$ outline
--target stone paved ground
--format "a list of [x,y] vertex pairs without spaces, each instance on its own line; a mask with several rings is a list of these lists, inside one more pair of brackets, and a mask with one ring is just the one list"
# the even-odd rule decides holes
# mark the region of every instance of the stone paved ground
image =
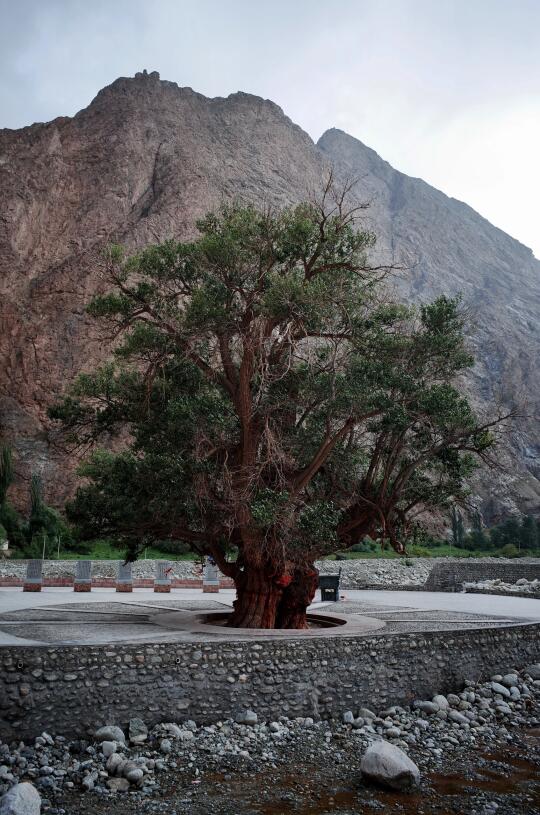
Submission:
[[[146,640],[204,639],[205,634],[191,625],[189,618],[179,620],[176,634],[168,624],[164,631],[159,622],[170,610],[191,612],[228,610],[234,598],[234,591],[221,591],[219,595],[209,595],[194,589],[179,589],[166,596],[156,596],[152,590],[140,589],[121,599],[115,591],[107,589],[94,590],[90,595],[77,595],[68,589],[45,589],[38,595],[11,588],[0,590],[0,644],[23,644],[30,641],[56,644],[82,642],[114,642]],[[336,603],[315,603],[311,609],[347,616],[352,620],[370,619],[384,621],[385,625],[378,633],[379,637],[393,634],[503,626],[540,618],[540,600],[511,597],[490,597],[479,595],[418,592],[349,591],[343,593],[343,599]],[[228,637],[227,629],[211,631],[207,635]]]

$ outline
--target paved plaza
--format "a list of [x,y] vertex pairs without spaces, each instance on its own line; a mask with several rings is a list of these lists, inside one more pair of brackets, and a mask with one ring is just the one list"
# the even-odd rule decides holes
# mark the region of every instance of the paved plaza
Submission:
[[[110,588],[97,588],[88,593],[77,593],[69,588],[45,588],[39,593],[24,592],[19,588],[2,588],[0,592],[0,646],[19,645],[54,645],[99,644],[129,642],[172,642],[296,636],[292,631],[233,631],[223,627],[223,615],[231,608],[235,595],[234,590],[224,590],[210,596],[199,589],[176,589],[166,596],[156,594],[150,589],[135,589],[132,593],[120,595]],[[345,625],[330,629],[304,631],[301,636],[393,635],[393,634],[506,626],[540,621],[540,600],[519,597],[406,591],[379,591],[345,590],[337,603],[315,601],[309,611],[345,621]],[[216,615],[205,620],[205,615]]]

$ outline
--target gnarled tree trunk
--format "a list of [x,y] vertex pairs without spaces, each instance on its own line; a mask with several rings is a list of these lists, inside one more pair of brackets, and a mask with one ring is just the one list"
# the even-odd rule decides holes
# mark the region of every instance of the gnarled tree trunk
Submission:
[[275,628],[288,629],[308,629],[307,616],[307,609],[313,600],[318,585],[318,573],[312,565],[303,569],[295,569],[290,584],[284,588],[278,609]]
[[298,568],[291,575],[287,574],[277,575],[268,570],[246,564],[234,577],[237,593],[237,597],[233,604],[234,610],[228,621],[228,626],[233,627],[275,629],[304,629],[308,627],[306,613],[316,591],[318,575],[314,567]]
[[228,621],[228,626],[234,627],[275,629],[277,611],[283,592],[284,587],[263,569],[246,566],[235,577],[237,597],[233,604],[234,609]]

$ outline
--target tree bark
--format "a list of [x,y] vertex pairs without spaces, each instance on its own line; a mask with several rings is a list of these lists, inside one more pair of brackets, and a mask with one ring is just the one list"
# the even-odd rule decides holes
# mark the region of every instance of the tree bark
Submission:
[[247,566],[235,576],[237,597],[233,604],[234,609],[228,621],[227,625],[231,627],[272,629],[276,627],[276,617],[279,604],[283,593],[284,587],[263,569]]
[[293,574],[293,578],[290,584],[284,588],[276,618],[276,628],[285,629],[308,629],[307,614],[307,608],[311,604],[317,588],[318,580],[318,574],[313,565],[304,569],[297,569]]

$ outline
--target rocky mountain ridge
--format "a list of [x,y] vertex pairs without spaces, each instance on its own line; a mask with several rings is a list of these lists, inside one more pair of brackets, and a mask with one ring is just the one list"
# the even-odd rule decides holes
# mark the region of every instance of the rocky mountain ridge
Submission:
[[[394,283],[402,295],[413,301],[429,299],[441,292],[463,292],[475,331],[473,341],[479,360],[468,383],[480,408],[500,398],[505,405],[527,403],[527,413],[538,416],[540,264],[527,248],[487,222],[472,209],[422,182],[399,173],[361,142],[336,129],[327,131],[316,144],[272,102],[243,93],[212,99],[160,79],[156,72],[116,80],[75,116],[0,133],[0,434],[16,445],[21,499],[30,470],[41,471],[49,499],[60,504],[73,488],[73,463],[56,448],[46,420],[47,407],[80,369],[106,357],[107,349],[83,311],[87,301],[102,286],[100,250],[112,240],[132,249],[170,237],[184,238],[194,235],[196,218],[231,198],[280,206],[301,200],[318,188],[329,164],[339,177],[358,177],[355,195],[371,202],[366,219],[379,236],[377,253],[403,267]],[[534,418],[526,418],[507,440],[502,458],[507,471],[478,480],[486,513],[492,516],[517,509],[535,512],[540,506],[540,449]]]

